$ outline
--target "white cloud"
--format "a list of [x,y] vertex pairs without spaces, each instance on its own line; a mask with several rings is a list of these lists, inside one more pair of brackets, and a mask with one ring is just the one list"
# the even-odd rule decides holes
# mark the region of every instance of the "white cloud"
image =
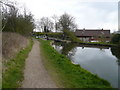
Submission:
[[[76,12],[77,12],[76,15],[77,19],[77,23],[79,23],[79,28],[101,28],[110,29],[112,33],[115,29],[116,30],[118,29],[117,25],[118,27],[117,23],[118,25],[118,15],[117,11],[118,12],[116,8],[113,12],[113,10],[110,11],[110,8],[106,7],[107,8],[97,8],[93,6],[89,6],[88,4],[81,4],[81,5]],[[117,3],[116,4],[117,6]]]

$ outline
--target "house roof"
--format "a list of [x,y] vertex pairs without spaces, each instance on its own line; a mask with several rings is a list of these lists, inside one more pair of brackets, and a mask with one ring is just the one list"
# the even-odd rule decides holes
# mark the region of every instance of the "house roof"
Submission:
[[106,37],[110,37],[110,30],[96,29],[78,29],[75,31],[75,35],[78,36],[101,36],[102,35]]

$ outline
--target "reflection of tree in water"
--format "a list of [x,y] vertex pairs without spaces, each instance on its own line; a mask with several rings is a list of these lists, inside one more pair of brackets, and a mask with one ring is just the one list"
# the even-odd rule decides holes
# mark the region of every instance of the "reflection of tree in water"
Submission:
[[118,65],[120,65],[120,45],[116,47],[112,47],[111,50],[112,54],[118,58],[117,63],[118,61]]
[[[74,43],[63,43],[59,42],[55,42],[54,41],[53,46],[58,52],[67,56],[69,57],[67,58],[72,58],[73,55],[74,57],[76,50],[76,48],[74,48],[78,45]],[[55,45],[55,46],[54,47],[54,45]]]
[[105,49],[101,48],[100,49],[101,52],[105,52]]
[[76,47],[76,44],[72,43],[62,43],[63,49],[62,50],[62,54],[67,55],[68,55],[68,54],[70,50],[72,54],[73,52],[71,50]]
[[73,48],[72,48],[68,54],[69,54],[69,58],[70,57],[74,56],[77,50],[77,48],[75,47]]
[[53,43],[52,44],[52,45],[54,48],[55,49],[61,54],[62,52],[63,45],[62,47],[61,42],[55,42]]

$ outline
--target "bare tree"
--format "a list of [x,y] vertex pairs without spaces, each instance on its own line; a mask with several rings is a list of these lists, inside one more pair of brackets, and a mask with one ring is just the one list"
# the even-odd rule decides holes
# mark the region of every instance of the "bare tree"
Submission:
[[51,32],[53,29],[53,25],[54,25],[52,21],[47,17],[44,17],[40,19],[41,20],[37,22],[40,23],[37,25],[41,25],[39,27],[41,28],[42,32]]
[[67,30],[74,31],[77,27],[77,25],[75,23],[75,18],[70,15],[66,13],[64,13],[61,17],[60,15],[59,23],[62,30]]
[[59,19],[57,15],[53,15],[52,17],[54,21],[54,26],[56,33],[59,29]]

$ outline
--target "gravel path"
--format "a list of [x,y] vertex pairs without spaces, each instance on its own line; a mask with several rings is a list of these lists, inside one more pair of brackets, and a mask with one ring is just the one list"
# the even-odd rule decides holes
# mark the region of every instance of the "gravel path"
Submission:
[[57,88],[55,84],[52,80],[50,76],[49,77],[48,73],[44,67],[42,63],[42,62],[40,54],[40,50],[39,43],[37,40],[34,40],[34,44],[32,49],[30,53],[29,54],[28,58],[26,60],[26,64],[24,72],[24,79],[22,83],[22,88]]

